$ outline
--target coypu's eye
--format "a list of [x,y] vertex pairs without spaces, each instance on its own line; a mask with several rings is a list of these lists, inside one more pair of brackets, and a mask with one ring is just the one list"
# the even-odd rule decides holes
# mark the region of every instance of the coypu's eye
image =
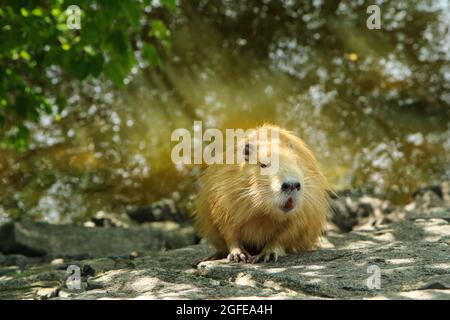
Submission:
[[267,164],[261,163],[260,164],[261,169],[262,168],[266,168],[267,166]]

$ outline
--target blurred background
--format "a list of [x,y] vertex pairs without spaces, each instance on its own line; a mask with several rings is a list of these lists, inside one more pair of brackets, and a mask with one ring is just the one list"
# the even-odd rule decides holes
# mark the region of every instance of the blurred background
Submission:
[[[450,2],[445,0],[377,1],[347,0],[336,1],[246,0],[133,1],[62,1],[6,1],[0,7],[0,220],[32,219],[58,223],[84,221],[100,210],[119,213],[145,206],[164,198],[171,198],[181,207],[191,210],[201,167],[175,167],[170,159],[172,130],[182,127],[192,130],[193,120],[203,120],[203,127],[230,128],[248,128],[269,122],[292,130],[307,142],[318,156],[326,175],[336,190],[356,189],[405,205],[414,190],[450,175]],[[375,3],[381,8],[381,30],[370,30],[366,27],[367,7]],[[81,8],[80,29],[71,30],[67,25],[67,9],[71,4]]]

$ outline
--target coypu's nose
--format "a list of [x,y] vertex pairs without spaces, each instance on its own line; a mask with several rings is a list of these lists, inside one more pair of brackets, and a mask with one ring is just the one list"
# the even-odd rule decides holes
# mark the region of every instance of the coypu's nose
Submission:
[[284,192],[292,191],[295,190],[299,191],[301,189],[301,185],[300,183],[296,181],[297,182],[283,182],[281,186],[281,190]]

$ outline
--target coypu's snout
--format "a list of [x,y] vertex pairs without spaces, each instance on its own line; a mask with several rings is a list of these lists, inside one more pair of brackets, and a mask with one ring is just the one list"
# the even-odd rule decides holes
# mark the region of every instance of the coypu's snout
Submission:
[[289,180],[291,181],[284,181],[281,185],[281,189],[282,199],[280,207],[281,210],[286,213],[294,209],[297,203],[298,199],[298,194],[301,189],[301,184],[299,181],[295,181]]

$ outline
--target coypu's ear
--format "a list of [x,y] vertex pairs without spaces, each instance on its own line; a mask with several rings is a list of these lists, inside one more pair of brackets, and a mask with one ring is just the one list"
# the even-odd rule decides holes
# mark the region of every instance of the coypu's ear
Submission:
[[250,154],[254,152],[255,149],[253,144],[247,143],[246,142],[244,149],[245,161],[249,161],[250,155]]

